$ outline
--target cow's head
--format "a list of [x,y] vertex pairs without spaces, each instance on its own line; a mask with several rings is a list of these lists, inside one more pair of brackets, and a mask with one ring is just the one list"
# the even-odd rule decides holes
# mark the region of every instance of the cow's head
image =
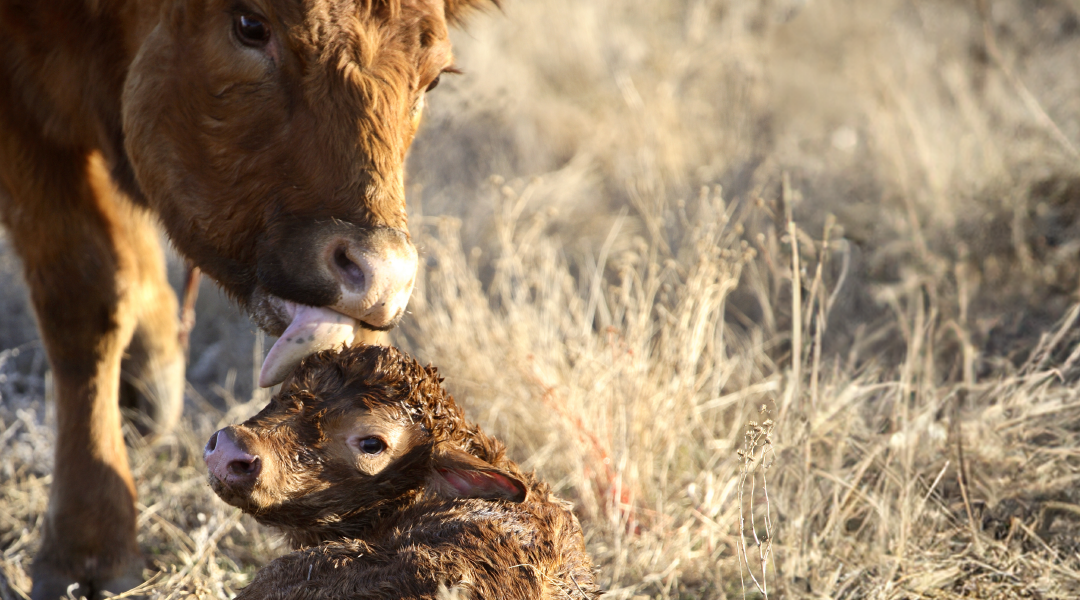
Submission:
[[391,329],[404,312],[415,279],[417,258],[407,230],[403,165],[424,108],[425,95],[453,65],[447,26],[486,0],[174,0],[166,2],[132,63],[125,86],[123,116],[126,148],[142,190],[178,249],[245,306],[264,330],[282,337],[268,355],[260,383],[276,384],[304,355],[352,340],[356,331]]

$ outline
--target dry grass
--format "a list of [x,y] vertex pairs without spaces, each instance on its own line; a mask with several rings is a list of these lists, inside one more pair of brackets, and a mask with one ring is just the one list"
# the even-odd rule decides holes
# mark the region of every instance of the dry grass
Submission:
[[[441,86],[412,159],[412,227],[425,259],[410,314],[394,341],[438,366],[473,418],[505,439],[518,461],[539,471],[576,504],[610,598],[1070,598],[1080,596],[1080,380],[1076,301],[1080,277],[1080,187],[1075,146],[1080,146],[1080,6],[1063,0],[960,2],[550,0],[521,2],[477,20],[456,46],[465,75]],[[169,440],[131,452],[142,503],[141,542],[157,574],[147,590],[153,597],[228,596],[282,548],[276,537],[215,499],[205,484],[200,446],[216,427],[250,415],[263,399],[249,400],[252,336],[218,299],[201,304],[195,354],[215,352],[193,379],[187,420]],[[0,570],[9,583],[0,596],[14,599],[23,593],[46,499],[53,437],[40,357],[19,294],[4,286],[0,364]],[[16,267],[0,255],[5,281]]]

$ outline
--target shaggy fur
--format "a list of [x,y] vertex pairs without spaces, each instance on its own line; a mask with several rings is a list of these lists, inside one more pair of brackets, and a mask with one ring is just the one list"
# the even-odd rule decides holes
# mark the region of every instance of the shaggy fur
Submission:
[[[297,271],[295,264],[326,264],[326,249],[297,232],[318,236],[322,225],[333,223],[337,237],[368,252],[415,256],[406,226],[403,164],[422,112],[426,88],[453,63],[446,26],[485,1],[481,0],[0,0],[0,218],[24,264],[25,276],[54,376],[59,432],[53,484],[43,543],[33,568],[35,600],[62,597],[73,582],[84,595],[122,591],[141,580],[143,564],[136,541],[135,491],[120,430],[120,372],[145,386],[133,400],[163,431],[177,419],[182,405],[183,353],[178,343],[177,302],[167,282],[155,222],[160,220],[174,245],[276,335],[286,326],[266,298],[275,297],[311,306],[331,306],[341,294],[326,268]],[[246,44],[236,31],[241,17],[260,19],[268,31],[264,44]],[[410,288],[414,272],[396,274]],[[371,327],[392,327],[393,314]]]
[[[237,598],[437,598],[440,588],[461,588],[475,598],[593,598],[597,591],[579,523],[567,503],[554,496],[548,485],[506,458],[503,445],[466,420],[433,368],[424,368],[395,348],[359,347],[337,353],[326,351],[308,358],[263,411],[243,424],[217,432],[208,445],[208,454],[229,438],[246,464],[261,463],[257,476],[222,480],[211,467],[210,483],[221,498],[255,516],[260,522],[280,528],[298,550],[264,567]],[[376,435],[388,444],[377,454],[357,450],[357,439]]]

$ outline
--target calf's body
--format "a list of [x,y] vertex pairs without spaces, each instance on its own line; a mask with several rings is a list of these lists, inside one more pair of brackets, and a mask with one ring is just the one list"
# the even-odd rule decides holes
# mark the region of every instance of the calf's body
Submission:
[[174,246],[243,306],[263,329],[281,337],[264,366],[262,384],[275,385],[304,355],[393,327],[403,312],[415,278],[416,256],[406,225],[403,167],[428,91],[453,64],[446,28],[479,0],[0,0],[0,220],[20,257],[55,382],[58,430],[54,475],[42,544],[33,566],[34,600],[64,597],[73,583],[79,596],[122,591],[140,581],[143,564],[136,541],[135,490],[121,433],[120,392],[149,417],[151,431],[167,430],[181,411],[184,359],[178,340],[177,303],[167,281],[156,225],[161,223]]
[[472,598],[560,599],[596,597],[597,588],[579,524],[569,504],[553,495],[548,485],[506,458],[503,445],[466,420],[432,368],[426,369],[393,348],[367,347],[320,353],[306,359],[262,412],[243,424],[217,431],[207,444],[206,456],[211,486],[225,500],[284,532],[298,550],[268,564],[237,597],[242,599],[331,598],[436,599],[443,590],[459,588]]

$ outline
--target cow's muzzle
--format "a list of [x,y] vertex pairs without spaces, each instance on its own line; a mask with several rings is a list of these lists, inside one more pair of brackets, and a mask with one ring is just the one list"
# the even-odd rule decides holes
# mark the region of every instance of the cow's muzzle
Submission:
[[364,228],[339,220],[317,221],[287,220],[273,225],[258,246],[258,290],[252,304],[264,329],[281,336],[268,355],[260,377],[260,385],[267,387],[280,382],[306,356],[321,350],[351,343],[360,337],[369,342],[372,336],[361,331],[379,331],[391,329],[403,315],[414,284],[417,267],[417,253],[407,234],[393,228]]

